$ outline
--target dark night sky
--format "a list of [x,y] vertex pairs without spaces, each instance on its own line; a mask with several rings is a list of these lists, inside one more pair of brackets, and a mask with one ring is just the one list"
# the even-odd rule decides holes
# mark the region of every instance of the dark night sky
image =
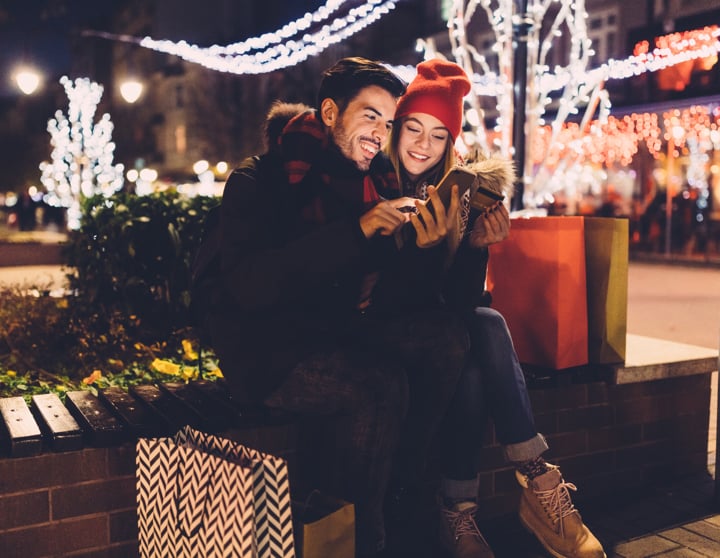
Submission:
[[81,29],[96,26],[106,27],[105,21],[117,4],[117,0],[0,0],[0,95],[14,95],[18,93],[12,80],[12,72],[16,65],[24,60],[50,76],[54,77],[68,71],[70,66],[69,49],[70,41]]
[[[107,31],[111,29],[108,18],[126,0],[0,0],[0,96],[20,95],[11,77],[15,66],[24,59],[31,62],[51,79],[56,79],[70,70],[70,57],[69,50],[71,42],[84,29]],[[313,11],[326,0],[293,0],[284,4],[283,10],[271,10],[260,8],[256,19],[258,26],[257,33],[271,31],[309,11]],[[169,0],[170,13],[175,16],[212,11],[213,0]],[[190,15],[191,22],[177,21],[177,26],[170,22],[170,28],[197,30],[197,20]],[[252,0],[261,6],[265,0]],[[172,38],[186,38],[193,43],[193,36]],[[180,9],[183,4],[190,9]],[[204,13],[205,18],[213,15]]]

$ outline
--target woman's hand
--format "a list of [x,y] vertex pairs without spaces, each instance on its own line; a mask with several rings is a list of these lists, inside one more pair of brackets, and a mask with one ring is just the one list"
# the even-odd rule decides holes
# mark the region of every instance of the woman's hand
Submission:
[[[458,226],[459,195],[457,185],[453,185],[452,189],[450,207],[446,210],[434,186],[427,186],[428,198],[425,202],[415,199],[415,205],[417,209],[417,214],[410,214],[410,220],[417,234],[416,245],[421,248],[427,248],[437,245],[453,234],[457,234]],[[432,201],[432,211],[427,205]]]
[[505,206],[499,202],[477,218],[469,235],[469,245],[473,248],[484,248],[501,241],[508,237],[510,230],[510,219],[509,214]]

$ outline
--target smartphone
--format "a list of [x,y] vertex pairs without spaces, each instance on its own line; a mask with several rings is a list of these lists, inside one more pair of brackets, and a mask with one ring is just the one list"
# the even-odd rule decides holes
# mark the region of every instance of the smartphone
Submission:
[[[446,211],[449,207],[452,195],[452,185],[458,184],[459,199],[471,188],[476,181],[476,174],[472,171],[463,167],[452,167],[441,179],[436,186],[437,192],[444,206]],[[411,223],[407,222],[396,234],[396,241],[399,249],[403,244],[414,242],[415,231]],[[428,201],[427,206],[434,216],[434,209],[431,201]],[[418,216],[422,220],[422,217]]]
[[476,174],[472,171],[463,167],[453,167],[446,173],[436,186],[437,192],[447,211],[451,201],[452,187],[454,184],[458,184],[458,193],[460,198],[471,188],[476,179]]

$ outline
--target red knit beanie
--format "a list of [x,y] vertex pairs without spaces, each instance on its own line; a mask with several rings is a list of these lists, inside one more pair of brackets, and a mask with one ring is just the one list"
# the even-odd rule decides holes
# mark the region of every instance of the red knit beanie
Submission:
[[411,113],[419,112],[429,114],[439,119],[449,131],[454,142],[462,128],[463,103],[464,96],[468,94],[471,88],[471,84],[464,70],[458,65],[452,62],[436,58],[421,62],[417,67],[417,74],[398,103],[395,115],[396,120]]

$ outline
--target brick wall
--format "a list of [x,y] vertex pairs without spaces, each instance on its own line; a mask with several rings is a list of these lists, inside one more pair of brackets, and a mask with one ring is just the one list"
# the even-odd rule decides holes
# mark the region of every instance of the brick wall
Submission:
[[[0,557],[5,558],[67,557],[82,558],[131,558],[138,555],[135,501],[135,451],[133,443],[118,447],[108,448],[92,448],[62,453],[46,453],[33,457],[0,459]],[[239,429],[224,434],[252,447],[285,457],[292,466],[292,455],[295,442],[294,426],[287,424]]]
[[[544,457],[560,466],[566,479],[579,487],[573,499],[581,504],[584,499],[607,498],[642,489],[668,479],[707,471],[710,386],[710,373],[630,384],[616,385],[600,382],[529,389],[538,430],[546,436],[550,449]],[[516,510],[519,489],[513,470],[504,463],[500,446],[492,442],[483,451],[486,465],[480,475],[480,497],[484,503],[480,507],[484,517],[495,517]]]
[[0,459],[0,547],[4,557],[74,556],[101,557],[130,557],[137,554],[137,540],[135,505],[134,450],[131,445],[112,448],[96,448],[64,453],[45,453],[34,457]]
[[[586,498],[607,497],[649,486],[656,481],[706,471],[710,388],[710,377],[708,373],[632,384],[616,385],[601,381],[580,384],[558,381],[553,385],[531,387],[530,392],[538,428],[547,437],[550,447],[547,458],[562,467],[567,480],[576,484],[579,490],[573,499],[580,504]],[[113,448],[91,448],[67,453],[45,453],[34,458],[0,458],[0,546],[2,558],[55,556],[127,558],[137,555],[133,444]],[[481,509],[485,518],[514,513],[519,493],[513,470],[504,464],[501,449],[491,439],[483,451],[484,468],[480,475]],[[301,485],[292,456],[298,441],[296,430],[290,424],[269,427],[240,429],[225,433],[228,437],[288,459],[293,490]]]

